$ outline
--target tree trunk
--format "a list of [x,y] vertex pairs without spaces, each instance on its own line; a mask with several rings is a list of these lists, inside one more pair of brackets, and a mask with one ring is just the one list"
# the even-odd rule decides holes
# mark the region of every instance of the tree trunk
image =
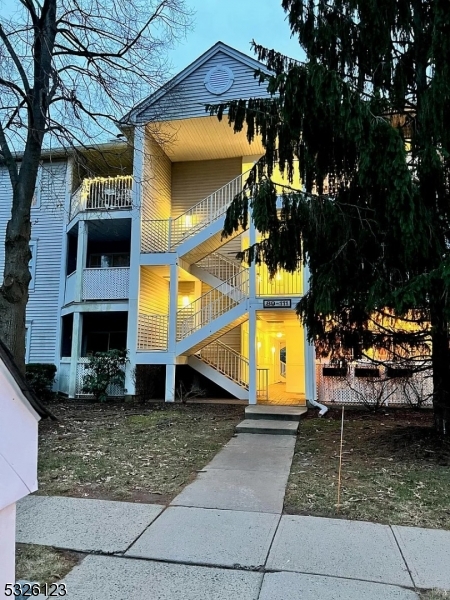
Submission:
[[30,210],[34,187],[30,190],[19,184],[13,189],[13,204],[11,218],[7,226],[5,242],[5,263],[3,284],[0,289],[0,337],[12,353],[21,371],[25,373],[25,340],[26,308],[28,300],[28,291],[31,278],[29,267],[31,256],[29,245],[31,232]]
[[448,328],[448,321],[444,318],[442,308],[435,305],[431,313],[432,335],[432,354],[433,386],[434,390],[433,397],[434,419],[435,427],[438,432],[443,435],[450,435],[450,358]]

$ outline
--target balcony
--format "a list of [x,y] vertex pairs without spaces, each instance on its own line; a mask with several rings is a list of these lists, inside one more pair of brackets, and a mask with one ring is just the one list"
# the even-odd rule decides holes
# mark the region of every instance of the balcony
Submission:
[[79,212],[90,211],[101,212],[115,210],[127,210],[132,208],[132,192],[133,178],[130,174],[129,176],[106,177],[87,178],[83,180],[82,184],[73,194],[71,200],[70,219],[74,218]]
[[129,295],[129,283],[130,267],[116,267],[114,268],[87,268],[83,270],[81,294],[77,294],[76,283],[76,271],[66,278],[65,299],[65,305],[76,301],[81,298],[82,301],[101,300],[121,300],[128,299]]

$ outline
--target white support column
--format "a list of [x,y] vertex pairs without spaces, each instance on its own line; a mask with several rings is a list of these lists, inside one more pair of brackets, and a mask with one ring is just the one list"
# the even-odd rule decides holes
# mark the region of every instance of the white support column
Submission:
[[256,311],[254,307],[250,306],[249,311],[249,404],[257,404],[257,362],[256,339],[257,335],[256,316]]
[[144,127],[137,127],[135,131],[134,146],[133,177],[131,221],[130,266],[129,299],[127,337],[128,361],[125,372],[125,392],[127,396],[134,396],[136,384],[134,374],[137,361],[137,352],[139,305],[140,274],[141,232],[141,210],[143,159]]
[[166,364],[166,374],[165,397],[165,402],[175,402],[175,382],[176,364]]
[[76,311],[73,315],[72,342],[71,349],[71,356],[69,380],[69,398],[75,398],[76,394],[77,376],[77,371],[78,361],[81,353],[82,333],[82,314]]
[[305,360],[305,394],[307,400],[317,400],[316,366],[315,353],[315,346],[307,341],[307,331],[304,327]]
[[[252,300],[256,297],[257,286],[256,283],[256,265],[254,260],[249,267],[249,295]],[[249,247],[253,246],[256,242],[256,231],[252,217],[252,214],[250,210],[249,219]]]
[[75,302],[82,302],[82,289],[83,275],[86,265],[88,238],[88,221],[80,220],[78,224],[77,254],[76,263],[77,264],[75,279]]
[[178,287],[179,269],[178,264],[170,264],[169,302],[168,336],[168,352],[175,353],[176,349],[177,321],[178,297]]
[[[169,304],[168,335],[168,352],[173,354],[171,356],[176,356],[177,322],[178,296],[178,287],[179,269],[178,264],[170,264]],[[176,364],[166,364],[166,379],[165,402],[175,402],[175,382]]]
[[[309,342],[307,338],[307,330],[305,326],[304,329],[305,376],[305,395],[307,400],[317,400],[316,366],[315,346]],[[309,291],[309,284],[310,272],[308,266],[304,264],[303,267],[303,296]]]

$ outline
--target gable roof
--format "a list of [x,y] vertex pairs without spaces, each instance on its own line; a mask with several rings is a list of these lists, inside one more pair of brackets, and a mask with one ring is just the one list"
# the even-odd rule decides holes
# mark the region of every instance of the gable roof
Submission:
[[0,359],[4,364],[20,389],[23,395],[30,405],[41,418],[49,417],[55,419],[51,412],[44,407],[20,371],[11,353],[4,343],[0,339]]
[[219,41],[193,62],[151,95],[139,103],[118,122],[122,125],[134,124],[138,115],[160,100],[176,86],[180,84],[199,68],[220,53],[225,54],[230,57],[255,70],[260,70],[269,74],[267,67],[262,63],[235,49],[220,41]]

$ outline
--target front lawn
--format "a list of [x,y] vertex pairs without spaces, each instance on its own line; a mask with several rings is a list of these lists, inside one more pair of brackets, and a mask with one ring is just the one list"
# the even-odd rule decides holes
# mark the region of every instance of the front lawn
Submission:
[[342,479],[341,509],[336,511],[341,417],[340,409],[332,409],[327,417],[320,419],[310,414],[301,424],[285,500],[285,512],[293,514],[304,514],[333,517],[339,515],[346,518],[393,524],[450,529],[450,443],[438,440],[431,427],[432,415],[430,411],[419,412],[389,409],[376,416],[360,409],[346,409],[344,429],[344,445]]
[[229,405],[152,405],[148,407],[131,406],[124,404],[99,404],[66,400],[54,403],[50,407],[59,420],[55,422],[47,420],[41,421],[39,435],[39,494],[60,495],[119,500],[165,503],[169,501],[206,465],[233,434],[235,425],[243,418],[244,407]]

